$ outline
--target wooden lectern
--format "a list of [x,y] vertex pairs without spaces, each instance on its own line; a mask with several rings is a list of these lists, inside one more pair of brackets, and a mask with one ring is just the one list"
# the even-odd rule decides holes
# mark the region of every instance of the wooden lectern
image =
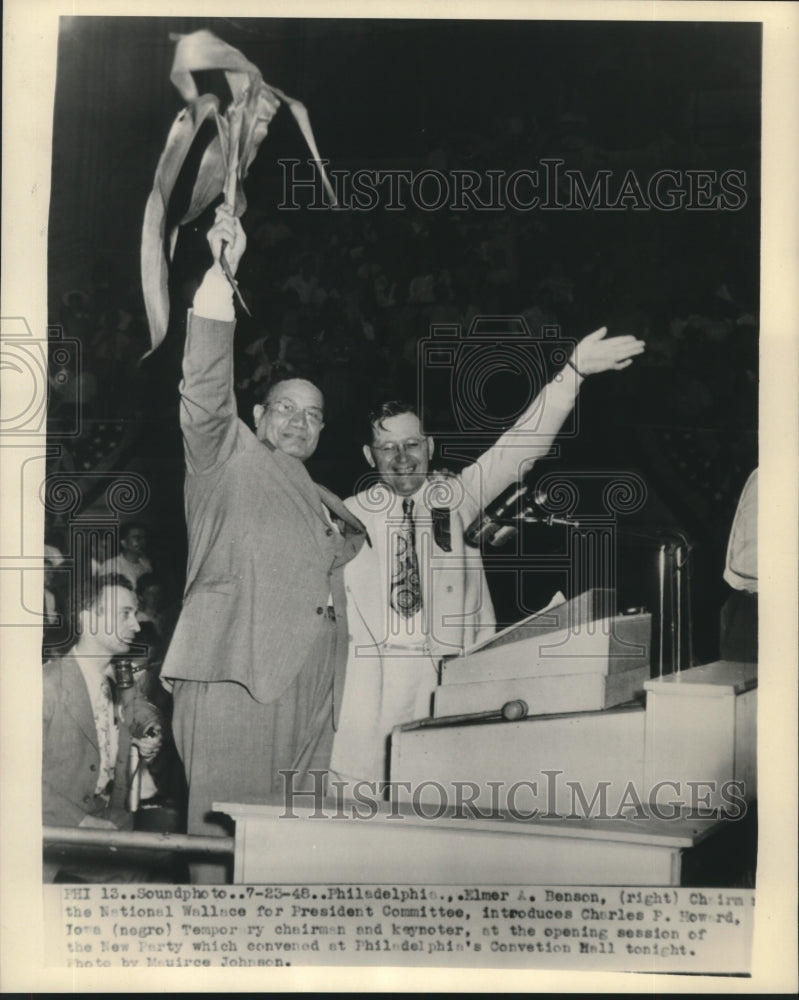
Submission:
[[523,699],[532,715],[601,710],[627,702],[643,692],[645,680],[649,679],[651,616],[644,612],[619,616],[615,611],[615,590],[595,589],[533,615],[456,656],[443,660],[441,684],[434,696],[433,718],[472,712],[495,711],[511,700]]

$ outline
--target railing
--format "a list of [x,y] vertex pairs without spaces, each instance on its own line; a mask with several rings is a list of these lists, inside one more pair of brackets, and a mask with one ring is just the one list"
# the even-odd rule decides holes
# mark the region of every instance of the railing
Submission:
[[43,843],[45,848],[64,847],[72,845],[102,847],[111,850],[133,848],[142,849],[205,854],[232,854],[234,850],[234,837],[215,837],[184,834],[93,829],[82,829],[71,827],[44,826],[43,831]]

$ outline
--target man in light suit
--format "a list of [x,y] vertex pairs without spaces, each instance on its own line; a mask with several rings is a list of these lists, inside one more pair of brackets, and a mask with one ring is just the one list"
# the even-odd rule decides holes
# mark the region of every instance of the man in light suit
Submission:
[[[129,728],[138,705],[121,706],[112,693],[113,656],[127,652],[139,629],[136,617],[137,599],[128,580],[120,575],[109,575],[91,583],[79,615],[79,639],[65,656],[45,664],[43,671],[43,715],[42,806],[45,825],[105,829],[131,829],[134,817],[125,808],[130,777],[128,764],[131,742],[135,743],[145,762],[154,758],[161,746],[161,735],[132,738]],[[58,866],[45,865],[45,877],[53,876]],[[153,706],[148,706],[154,719],[161,720]],[[96,875],[102,880],[108,872],[97,870]]]
[[[368,464],[378,472],[379,483],[344,501],[365,525],[373,544],[345,568],[350,638],[344,698],[330,768],[352,793],[353,781],[382,782],[388,775],[389,736],[394,726],[429,715],[440,656],[456,653],[495,632],[494,613],[480,554],[464,545],[464,531],[491,500],[530,470],[537,458],[546,455],[571,410],[584,377],[599,372],[626,368],[645,346],[633,336],[607,337],[604,327],[579,341],[568,362],[511,428],[475,462],[455,477],[434,476],[428,471],[435,444],[423,431],[417,411],[407,403],[388,402],[370,415],[371,440],[362,447]],[[447,530],[442,531],[441,511],[447,511]]]
[[[299,378],[273,385],[264,403],[254,408],[255,434],[237,416],[233,385],[234,313],[231,288],[218,261],[224,240],[229,265],[234,272],[246,244],[244,231],[227,206],[220,207],[208,238],[214,261],[197,292],[189,315],[181,387],[181,420],[186,462],[185,503],[189,548],[183,607],[161,674],[174,682],[173,731],[189,785],[188,832],[222,836],[225,831],[211,812],[213,801],[275,801],[309,782],[308,770],[328,768],[336,706],[341,697],[346,659],[346,604],[342,568],[357,552],[365,537],[363,526],[332,493],[312,481],[303,463],[314,453],[323,425],[323,399],[317,387]],[[192,867],[193,881],[225,881],[225,866],[212,864]]]

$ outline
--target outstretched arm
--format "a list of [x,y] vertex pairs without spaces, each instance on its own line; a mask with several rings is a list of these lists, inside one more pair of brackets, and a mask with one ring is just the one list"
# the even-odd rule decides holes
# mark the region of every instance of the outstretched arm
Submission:
[[213,261],[194,297],[193,310],[194,316],[230,322],[235,318],[233,306],[233,292],[230,284],[224,273],[220,260],[223,249],[231,271],[234,275],[246,247],[246,236],[240,222],[234,215],[230,205],[224,204],[217,207],[214,224],[207,234],[207,238],[213,257]]
[[583,338],[576,346],[566,366],[543,390],[517,422],[499,438],[497,442],[472,465],[463,470],[462,479],[475,511],[469,513],[474,516],[511,483],[520,479],[530,470],[537,459],[548,454],[556,437],[572,409],[581,384],[585,377],[609,370],[621,370],[632,364],[633,358],[645,351],[645,343],[631,334],[607,338],[607,327],[602,327]]
[[228,205],[221,205],[216,212],[216,220],[207,237],[214,259],[195,295],[193,308],[189,313],[183,364],[183,378],[180,385],[181,401],[180,415],[188,470],[196,473],[208,471],[228,459],[234,450],[237,429],[236,405],[233,388],[233,335],[235,327],[232,289],[221,267],[220,259],[223,243],[230,268],[234,274],[246,246],[246,238],[240,223]]
[[607,327],[601,327],[581,340],[574,349],[568,363],[583,377],[609,370],[622,370],[631,365],[634,357],[644,352],[646,343],[630,334],[606,338]]

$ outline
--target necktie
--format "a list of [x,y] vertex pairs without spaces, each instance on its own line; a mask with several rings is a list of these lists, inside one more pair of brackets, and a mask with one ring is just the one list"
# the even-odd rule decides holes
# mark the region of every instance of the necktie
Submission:
[[393,609],[403,618],[409,618],[418,612],[422,605],[418,560],[415,543],[415,532],[413,518],[414,501],[406,497],[403,501],[403,519],[395,540],[395,558],[390,591],[390,602]]
[[114,755],[112,751],[112,730],[114,725],[113,714],[113,698],[110,680],[105,676],[101,682],[99,698],[95,711],[95,721],[97,732],[100,761],[96,793],[105,794],[107,786],[114,775]]

